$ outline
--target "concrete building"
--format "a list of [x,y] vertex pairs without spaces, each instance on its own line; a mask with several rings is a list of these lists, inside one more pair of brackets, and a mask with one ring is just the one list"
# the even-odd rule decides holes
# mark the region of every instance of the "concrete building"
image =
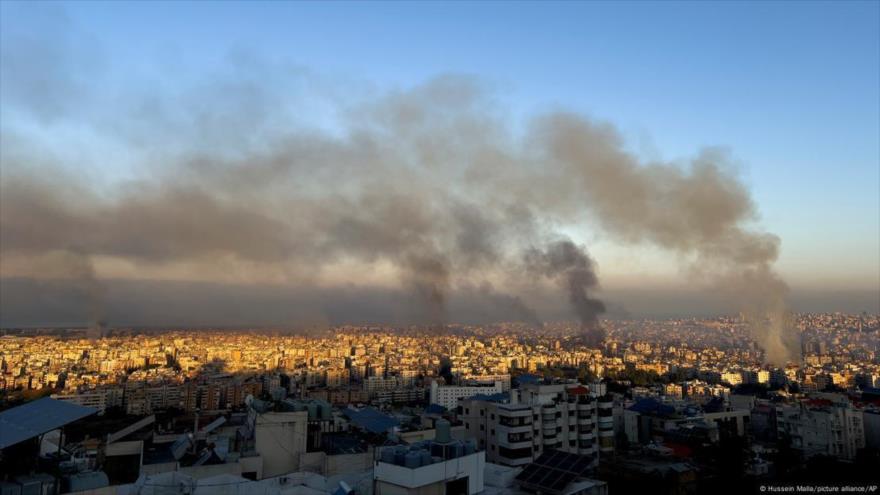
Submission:
[[94,408],[98,411],[98,414],[103,414],[105,411],[107,406],[106,401],[106,393],[102,390],[91,390],[74,394],[70,394],[64,395],[52,394],[51,398],[61,401],[63,401],[82,406]]
[[510,466],[521,466],[531,463],[544,451],[552,449],[591,457],[593,467],[598,460],[600,451],[608,454],[614,451],[614,432],[613,403],[608,397],[597,398],[587,387],[579,385],[566,385],[524,384],[522,389],[512,391],[510,395],[478,396],[460,401],[460,417],[464,423],[466,435],[478,441],[478,447],[485,450],[489,462]]
[[465,380],[476,383],[481,383],[491,385],[500,380],[502,384],[502,392],[508,392],[511,388],[511,375],[507,374],[485,375],[476,375],[473,374],[465,376]]
[[863,417],[864,431],[866,442],[866,447],[876,449],[880,449],[880,410],[874,409],[865,409],[863,412]]
[[438,421],[436,439],[407,446],[386,447],[382,450],[379,459],[373,467],[374,495],[474,495],[484,491],[484,472],[486,465],[485,452],[476,450],[473,443],[452,440],[449,421]]
[[439,385],[436,380],[431,383],[430,394],[430,403],[440,405],[448,409],[455,409],[458,404],[458,400],[471,397],[478,394],[492,394],[501,393],[503,389],[502,381],[498,380],[494,381],[491,385],[483,384],[479,384],[459,386]]
[[829,398],[809,399],[794,406],[778,406],[776,418],[779,436],[789,438],[794,448],[802,451],[806,457],[818,455],[829,455],[853,461],[858,450],[866,446],[865,426],[863,412],[853,408],[848,401]]
[[255,442],[254,449],[263,458],[262,477],[271,477],[300,470],[300,458],[306,451],[308,411],[294,411],[292,412],[272,412],[256,413],[254,435]]

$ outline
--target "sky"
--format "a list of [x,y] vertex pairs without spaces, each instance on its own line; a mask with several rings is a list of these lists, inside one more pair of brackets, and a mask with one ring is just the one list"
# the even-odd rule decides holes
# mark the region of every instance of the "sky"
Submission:
[[[876,2],[489,2],[483,3],[99,2],[1,3],[3,175],[33,172],[46,161],[89,184],[85,195],[109,201],[124,184],[174,175],[180,155],[209,149],[226,158],[263,144],[292,129],[319,129],[328,136],[342,136],[368,103],[415,91],[439,77],[462,77],[479,85],[481,102],[515,139],[529,136],[531,117],[548,112],[570,112],[616,127],[622,148],[644,164],[663,162],[684,168],[706,147],[726,150],[725,166],[751,197],[755,215],[735,220],[750,229],[779,236],[778,258],[769,263],[790,288],[789,303],[799,310],[880,310],[880,5]],[[636,313],[687,313],[697,311],[688,291],[700,285],[690,274],[693,253],[660,241],[634,242],[617,225],[610,228],[601,221],[556,225],[557,229],[588,248],[610,303]],[[176,283],[231,281],[209,275],[211,263],[185,268],[166,259],[163,267],[88,248],[85,255],[98,280],[174,279]],[[0,277],[41,279],[19,248],[8,248]],[[367,274],[335,269],[336,283],[359,283],[382,272],[380,255]],[[236,264],[248,284],[267,278]],[[199,133],[189,132],[190,112],[200,114]],[[30,322],[29,311],[11,313],[8,296],[5,313]],[[291,286],[290,277],[271,281]]]

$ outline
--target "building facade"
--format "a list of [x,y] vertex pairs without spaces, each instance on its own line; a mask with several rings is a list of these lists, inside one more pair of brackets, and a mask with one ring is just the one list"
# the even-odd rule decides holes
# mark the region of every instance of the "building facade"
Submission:
[[512,391],[509,399],[490,397],[477,397],[460,400],[459,418],[465,423],[465,435],[477,441],[479,448],[485,450],[489,462],[510,466],[520,466],[530,463],[546,450],[553,449],[592,457],[595,466],[601,454],[610,455],[614,450],[614,432],[613,403],[610,398],[598,395],[598,387],[593,387],[593,391],[581,385],[563,385],[525,384],[522,389]]
[[501,381],[496,381],[489,385],[484,384],[459,386],[451,385],[439,385],[436,380],[431,383],[430,394],[430,403],[439,405],[451,410],[456,408],[458,404],[458,400],[471,397],[480,394],[497,394],[503,392],[503,385]]

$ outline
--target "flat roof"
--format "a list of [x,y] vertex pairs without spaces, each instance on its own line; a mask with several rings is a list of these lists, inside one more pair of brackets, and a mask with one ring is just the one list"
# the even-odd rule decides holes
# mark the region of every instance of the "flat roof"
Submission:
[[45,397],[2,412],[0,412],[0,450],[38,436],[98,412],[96,408],[82,406],[68,402]]
[[375,409],[369,406],[358,410],[350,407],[343,410],[343,414],[354,424],[373,433],[380,434],[386,432],[392,428],[400,425],[398,420]]

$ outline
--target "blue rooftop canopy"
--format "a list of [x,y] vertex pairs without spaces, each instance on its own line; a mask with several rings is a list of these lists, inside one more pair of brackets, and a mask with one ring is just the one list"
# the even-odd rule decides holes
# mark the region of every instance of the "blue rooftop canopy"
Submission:
[[532,374],[523,374],[516,377],[517,381],[522,384],[529,383],[539,383],[544,379],[540,376]]
[[627,409],[643,414],[658,415],[670,415],[675,413],[675,409],[671,406],[663,404],[652,398],[642,398]]
[[98,412],[95,408],[87,407],[46,397],[5,411],[0,412],[0,450],[38,436]]
[[477,400],[490,402],[501,403],[509,401],[510,397],[509,393],[501,392],[502,393],[486,394],[476,394],[469,399],[473,400]]
[[384,433],[395,426],[399,426],[398,420],[379,411],[371,407],[366,407],[359,410],[352,408],[348,408],[343,411],[344,415],[355,425],[376,434]]

